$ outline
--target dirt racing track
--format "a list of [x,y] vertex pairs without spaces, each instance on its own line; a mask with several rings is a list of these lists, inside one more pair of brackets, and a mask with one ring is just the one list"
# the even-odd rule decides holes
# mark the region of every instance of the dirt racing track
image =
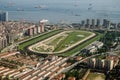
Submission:
[[69,31],[64,31],[60,33],[46,39],[30,46],[28,48],[30,51],[42,54],[55,54],[62,53],[69,50],[74,47],[78,45],[79,45],[85,41],[86,41],[95,36],[96,34],[92,32],[84,31],[73,30],[73,31],[71,30]]

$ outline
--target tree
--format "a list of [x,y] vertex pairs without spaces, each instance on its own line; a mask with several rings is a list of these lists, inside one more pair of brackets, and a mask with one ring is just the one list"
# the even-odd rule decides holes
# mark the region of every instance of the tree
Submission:
[[3,80],[9,80],[9,76],[7,74],[4,79],[3,77]]

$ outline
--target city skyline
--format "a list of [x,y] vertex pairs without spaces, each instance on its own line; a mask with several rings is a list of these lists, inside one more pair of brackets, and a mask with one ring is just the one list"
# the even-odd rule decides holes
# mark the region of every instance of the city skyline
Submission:
[[[22,0],[0,0],[0,10],[7,11],[8,11],[9,15],[9,20],[17,21],[21,20],[25,20],[29,22],[38,22],[38,21],[43,19],[47,19],[52,23],[58,23],[62,21],[68,22],[79,22],[87,18],[91,19],[93,18],[97,19],[97,18],[101,19],[101,20],[105,18],[105,19],[109,19],[114,22],[118,23],[120,20],[120,8],[119,10],[120,4],[119,6],[120,1],[118,0],[100,0],[101,1],[97,0],[98,1],[94,0],[59,0],[61,1],[55,0]],[[53,16],[54,14],[54,18]],[[15,15],[17,16],[14,16]]]

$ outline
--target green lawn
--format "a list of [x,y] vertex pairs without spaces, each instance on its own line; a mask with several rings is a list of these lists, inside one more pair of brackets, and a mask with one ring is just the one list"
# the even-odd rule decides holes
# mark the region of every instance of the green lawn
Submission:
[[69,56],[73,54],[74,54],[82,49],[93,42],[100,39],[103,35],[99,33],[95,33],[98,34],[97,36],[85,42],[84,42],[73,49],[70,50],[66,52],[61,54],[56,54],[58,55],[65,56]]
[[34,38],[28,41],[24,42],[19,45],[19,49],[22,50],[27,46],[28,46],[37,42],[45,39],[54,35],[63,31],[64,30],[56,30],[51,32],[50,32],[40,36],[36,38]]
[[90,73],[88,76],[87,80],[105,80],[105,75],[104,74],[94,73]]
[[[80,31],[76,30],[74,31],[66,34],[68,34],[68,35],[65,39],[60,42],[55,49],[54,52],[57,51],[59,51],[65,48],[67,47],[65,46],[70,46],[75,43],[91,35],[91,33],[89,33],[86,31]],[[79,35],[83,35],[83,37],[77,36]]]
[[55,45],[53,46],[57,45],[57,42],[62,38],[64,37],[62,36],[60,36],[58,37],[49,43],[49,45]]

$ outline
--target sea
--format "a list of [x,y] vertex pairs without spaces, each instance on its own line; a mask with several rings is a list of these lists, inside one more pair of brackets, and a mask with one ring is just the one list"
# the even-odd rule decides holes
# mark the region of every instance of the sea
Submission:
[[[10,21],[23,21],[34,22],[38,22],[43,19],[47,19],[48,21],[48,23],[81,23],[81,20],[92,19],[100,19],[102,21],[104,19],[108,19],[113,22],[115,23],[119,23],[120,21],[120,7],[119,3],[117,3],[120,2],[119,0],[106,0],[107,1],[105,2],[102,2],[105,1],[105,0],[98,0],[98,2],[94,0],[87,0],[92,2],[86,2],[86,0],[64,0],[59,1],[55,0],[45,0],[37,1],[39,0],[34,0],[39,2],[34,2],[32,5],[32,1],[30,4],[26,4],[24,3],[21,5],[16,3],[16,4],[9,3],[9,5],[5,5],[1,3],[0,6],[0,10],[8,11],[8,17]],[[115,1],[119,1],[117,2],[115,2]]]

